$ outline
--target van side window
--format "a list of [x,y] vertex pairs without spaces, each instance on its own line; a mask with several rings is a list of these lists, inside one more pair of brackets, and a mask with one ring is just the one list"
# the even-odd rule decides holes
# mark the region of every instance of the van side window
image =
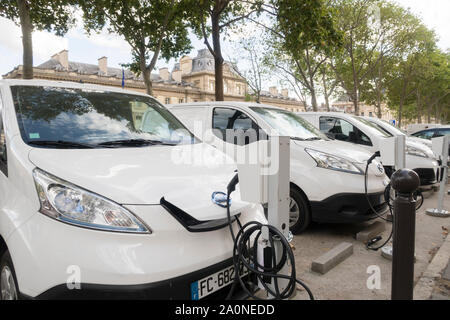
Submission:
[[372,146],[372,144],[369,137],[362,132],[357,128],[347,121],[342,119],[331,117],[320,117],[320,130],[328,136],[330,136],[337,140],[365,145]]
[[[240,145],[252,143],[258,140],[258,133],[259,127],[248,115],[238,110],[227,108],[214,108],[213,113],[213,129],[215,135],[226,142],[232,143]],[[243,136],[238,133],[244,133]]]

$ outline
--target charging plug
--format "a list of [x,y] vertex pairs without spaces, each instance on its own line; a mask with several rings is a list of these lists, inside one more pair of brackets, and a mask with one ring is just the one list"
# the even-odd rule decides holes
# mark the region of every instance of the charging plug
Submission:
[[368,162],[369,165],[376,157],[380,157],[381,155],[380,151],[375,152],[370,158],[369,158],[367,162]]
[[370,240],[369,241],[367,244],[367,246],[371,246],[376,243],[380,241],[382,238],[382,236],[378,236],[376,237],[375,237]]
[[237,172],[233,178],[232,178],[227,187],[227,191],[229,195],[230,194],[235,191],[236,187],[236,186],[239,182],[239,179],[238,174]]

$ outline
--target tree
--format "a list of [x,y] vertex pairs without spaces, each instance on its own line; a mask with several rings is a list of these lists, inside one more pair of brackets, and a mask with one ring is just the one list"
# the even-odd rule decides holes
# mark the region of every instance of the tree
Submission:
[[[253,92],[254,100],[260,104],[260,100],[263,83],[267,76],[269,69],[265,62],[265,52],[267,52],[266,48],[262,45],[261,40],[264,36],[261,32],[260,34],[242,38],[239,42],[235,49],[236,54],[232,62],[233,70],[240,76],[246,80],[247,84]],[[239,64],[243,65],[240,69]]]
[[334,72],[333,71],[330,67],[329,63],[326,63],[319,68],[321,80],[321,90],[325,100],[325,105],[328,112],[331,111],[330,102],[329,103],[330,98],[334,95],[338,88],[338,83],[339,83],[334,76]]
[[[217,101],[224,101],[223,78],[223,65],[224,61],[221,44],[221,37],[226,31],[258,11],[263,1],[261,0],[253,0],[249,1],[241,0],[190,0],[190,17],[191,25],[198,37],[203,39],[203,41],[214,58],[215,70],[215,97]],[[212,46],[209,40],[210,36],[212,40]]]
[[429,30],[416,18],[411,17],[415,22],[413,23],[414,29],[410,31],[410,36],[406,46],[407,48],[403,56],[398,56],[388,76],[388,99],[391,105],[398,108],[398,119],[399,127],[402,123],[402,118],[403,106],[413,103],[417,89],[417,82],[418,78],[425,67],[426,62],[432,52],[436,50],[436,41],[434,32]]
[[[411,20],[415,20],[413,16],[404,9],[391,2],[381,0],[336,0],[331,5],[336,8],[338,28],[344,31],[344,43],[343,50],[339,51],[331,60],[335,75],[353,103],[355,113],[359,114],[359,106],[365,81],[371,81],[370,77],[379,74],[383,75],[385,68],[380,65],[387,61],[386,57],[397,55],[404,56],[405,47],[403,43],[407,42],[415,25]],[[380,86],[378,94],[384,89]],[[377,112],[381,113],[381,107]]]
[[142,75],[146,88],[147,94],[152,95],[153,91],[151,77],[151,72],[155,67],[160,56],[166,60],[190,52],[191,46],[187,29],[188,25],[186,20],[187,14],[187,2],[179,0],[81,0],[79,2],[84,12],[85,28],[89,31],[98,31],[106,27],[109,32],[113,32],[123,36],[131,48],[133,60],[128,66],[135,72]]
[[314,111],[318,110],[317,98],[318,92],[317,85],[321,80],[321,69],[328,60],[327,56],[341,44],[341,35],[335,28],[331,7],[326,6],[325,1],[271,0],[269,4],[262,7],[267,16],[272,20],[272,26],[266,27],[271,33],[271,45],[274,49],[272,58],[268,59],[270,66],[287,74],[295,80],[288,80],[298,88],[300,93],[306,88],[311,99],[311,104]]
[[22,34],[23,56],[23,79],[33,79],[33,57],[32,32],[37,30],[41,31],[43,30],[51,32],[54,31],[59,36],[63,36],[74,22],[74,7],[72,6],[77,1],[63,0],[2,0],[0,3],[0,16],[11,20],[21,27]]

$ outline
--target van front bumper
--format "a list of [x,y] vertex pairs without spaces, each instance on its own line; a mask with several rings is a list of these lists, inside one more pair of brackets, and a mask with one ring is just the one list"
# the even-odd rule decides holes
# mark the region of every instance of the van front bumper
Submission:
[[[197,281],[215,273],[227,267],[232,265],[232,258],[191,273],[177,277],[152,283],[132,285],[109,285],[81,283],[79,289],[68,289],[67,283],[56,286],[33,298],[22,294],[22,299],[51,300],[126,300],[130,299],[137,300],[192,300],[191,288],[191,284]],[[205,297],[205,299],[225,299],[230,291],[231,282],[229,285]],[[246,295],[240,286],[236,286],[232,296],[233,299],[241,299],[246,298]]]
[[346,223],[363,222],[385,213],[388,207],[386,203],[385,204],[384,192],[367,194],[372,207],[378,212],[375,214],[370,207],[365,194],[346,193],[336,194],[321,201],[311,201],[312,220],[316,222],[327,223]]

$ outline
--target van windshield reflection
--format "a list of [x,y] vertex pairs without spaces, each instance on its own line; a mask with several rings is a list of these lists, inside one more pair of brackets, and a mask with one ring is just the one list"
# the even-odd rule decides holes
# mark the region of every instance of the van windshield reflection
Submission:
[[26,143],[34,146],[60,148],[121,147],[140,147],[158,145],[191,144],[197,142],[193,135],[165,108],[155,100],[149,97],[125,93],[57,87],[29,86],[12,86],[11,88],[18,122],[22,137]]

